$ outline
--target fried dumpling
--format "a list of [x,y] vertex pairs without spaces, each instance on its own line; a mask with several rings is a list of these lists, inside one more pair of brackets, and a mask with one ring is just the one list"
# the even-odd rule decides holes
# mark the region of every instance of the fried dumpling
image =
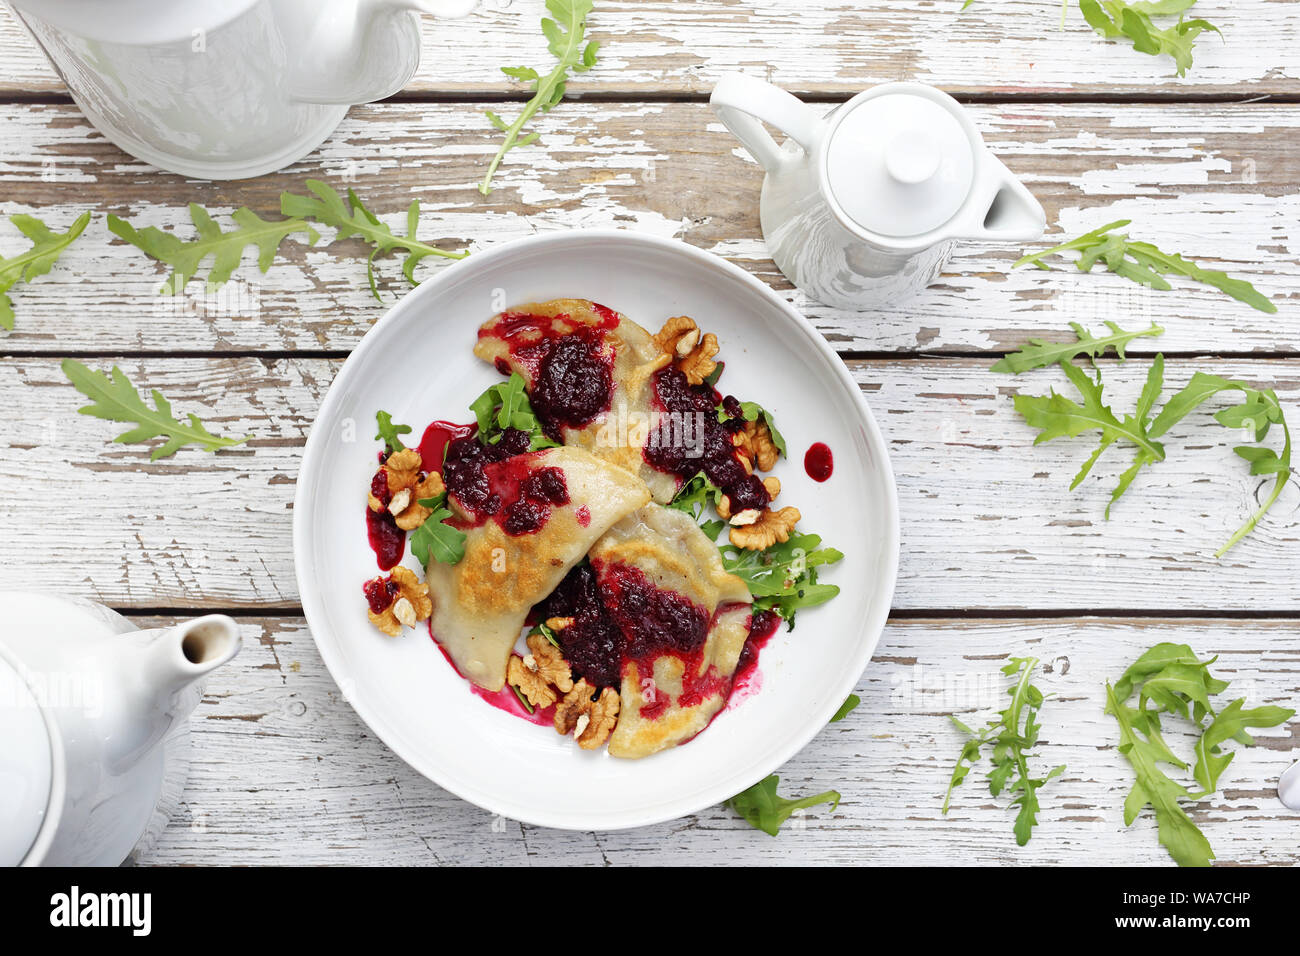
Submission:
[[565,444],[582,448],[641,477],[657,502],[668,503],[679,488],[680,477],[648,464],[643,451],[657,422],[652,377],[672,361],[644,328],[621,314],[589,300],[558,299],[547,302],[523,305],[494,316],[480,328],[474,353],[504,373],[519,372],[525,380],[532,407],[550,437]]
[[620,519],[649,501],[650,495],[643,482],[630,473],[611,466],[580,448],[556,447],[483,463],[459,495],[449,481],[448,506],[454,516],[447,522],[466,533],[464,557],[454,566],[432,561],[425,576],[434,602],[431,631],[463,676],[492,692],[504,686],[509,655],[521,632],[530,608],[551,592],[601,535]]
[[649,504],[622,519],[594,544],[589,554],[604,605],[622,633],[621,713],[608,747],[612,756],[637,759],[688,740],[705,728],[729,698],[734,674],[750,628],[752,598],[744,581],[724,570],[718,548],[686,513]]

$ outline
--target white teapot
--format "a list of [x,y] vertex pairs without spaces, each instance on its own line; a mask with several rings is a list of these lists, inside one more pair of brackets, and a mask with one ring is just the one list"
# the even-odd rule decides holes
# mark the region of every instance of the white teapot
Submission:
[[[1026,187],[988,150],[968,114],[952,97],[933,87],[913,82],[886,83],[860,93],[823,117],[784,90],[745,74],[728,74],[715,87],[710,102],[720,119],[766,170],[761,199],[761,226],[772,258],[788,279],[811,297],[831,306],[860,310],[889,305],[935,282],[957,239],[1032,240],[1045,230],[1045,211]],[[784,146],[778,146],[759,121],[765,121],[790,136]]]
[[315,149],[341,122],[349,106],[384,98],[402,88],[417,68],[420,54],[419,10],[448,17],[468,15],[477,0],[10,0],[67,85],[75,101],[96,128],[124,151],[163,169],[203,179],[235,179],[261,175],[285,167]]
[[0,866],[29,865],[73,866],[118,865],[157,836],[180,798],[188,768],[188,716],[200,699],[199,679],[237,654],[241,642],[236,625],[231,618],[213,614],[167,629],[138,632],[128,620],[97,604],[46,594],[0,591],[0,813]]

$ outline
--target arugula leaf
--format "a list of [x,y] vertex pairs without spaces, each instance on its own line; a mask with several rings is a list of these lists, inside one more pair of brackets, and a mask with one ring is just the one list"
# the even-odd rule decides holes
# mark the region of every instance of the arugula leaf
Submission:
[[[1075,437],[1089,430],[1101,430],[1101,444],[1077,473],[1070,487],[1075,488],[1084,480],[1102,452],[1117,440],[1122,439],[1138,447],[1138,462],[1164,460],[1163,446],[1149,438],[1145,420],[1137,415],[1129,415],[1122,422],[1102,400],[1103,387],[1099,378],[1094,380],[1079,368],[1066,361],[1058,363],[1084,399],[1083,404],[1078,404],[1052,390],[1048,396],[1041,397],[1018,395],[1014,397],[1014,406],[1030,426],[1040,430],[1034,445],[1063,436]],[[1112,503],[1128,485],[1124,481],[1112,496]]]
[[1295,710],[1273,706],[1265,706],[1244,710],[1245,698],[1234,700],[1216,715],[1197,743],[1194,775],[1198,783],[1208,792],[1216,792],[1219,777],[1233,759],[1234,754],[1223,755],[1220,751],[1221,745],[1232,739],[1250,747],[1255,742],[1246,732],[1247,728],[1266,728],[1280,725],[1294,716]]
[[0,327],[13,331],[15,316],[12,301],[7,294],[18,282],[29,282],[37,277],[48,273],[66,248],[81,235],[89,222],[92,213],[88,211],[79,216],[65,233],[55,233],[38,218],[24,214],[10,216],[10,222],[27,238],[32,241],[32,246],[24,252],[9,258],[0,257]]
[[1238,391],[1244,396],[1242,403],[1216,412],[1215,420],[1228,428],[1252,427],[1256,442],[1264,440],[1274,424],[1281,426],[1285,440],[1281,451],[1249,445],[1237,446],[1233,451],[1251,465],[1251,474],[1277,476],[1269,496],[1216,553],[1219,558],[1248,534],[1278,500],[1291,475],[1291,436],[1275,391],[1257,389],[1245,383],[1197,371],[1186,386],[1169,398],[1153,421],[1150,416],[1163,388],[1164,355],[1156,354],[1134,413],[1120,420],[1103,401],[1099,369],[1095,380],[1063,358],[1059,363],[1084,400],[1080,405],[1052,390],[1048,396],[1015,395],[1014,406],[1030,426],[1040,430],[1034,444],[1064,436],[1075,437],[1093,429],[1101,432],[1100,443],[1071,482],[1071,489],[1079,486],[1105,449],[1121,439],[1136,447],[1133,462],[1121,475],[1104,512],[1109,520],[1111,506],[1124,494],[1142,468],[1165,459],[1165,451],[1160,439],[1169,429],[1210,398],[1223,392]]
[[408,434],[413,431],[410,425],[395,425],[392,421],[391,414],[383,410],[378,410],[376,414],[378,432],[374,439],[384,441],[386,448],[386,453],[390,455],[405,448],[399,436],[403,434]]
[[486,116],[495,128],[506,135],[490,164],[478,189],[484,195],[490,194],[493,177],[506,153],[517,146],[524,146],[536,141],[538,134],[534,132],[521,136],[522,129],[536,114],[549,112],[564,97],[568,72],[584,73],[596,64],[599,44],[594,40],[584,44],[585,20],[593,8],[593,0],[546,0],[546,7],[552,18],[542,18],[541,25],[550,51],[558,62],[545,78],[535,69],[528,67],[503,67],[502,72],[515,79],[530,83],[534,94],[514,121],[509,124],[494,111],[486,111]]
[[845,700],[841,706],[834,715],[830,718],[830,722],[837,722],[842,720],[850,714],[861,702],[860,696],[851,693]]
[[1189,668],[1201,670],[1200,682],[1205,694],[1214,695],[1225,690],[1229,683],[1216,680],[1209,675],[1208,668],[1217,658],[1201,662],[1188,645],[1164,642],[1156,645],[1143,654],[1131,665],[1113,686],[1118,700],[1125,701],[1131,696],[1134,689],[1149,679],[1168,671],[1184,671]]
[[1291,476],[1291,436],[1275,391],[1256,389],[1243,382],[1197,372],[1183,389],[1170,398],[1151,427],[1151,435],[1158,437],[1209,398],[1222,392],[1235,391],[1243,393],[1244,401],[1239,405],[1220,410],[1214,417],[1220,424],[1230,428],[1239,428],[1251,423],[1256,442],[1266,439],[1272,425],[1279,425],[1283,431],[1284,443],[1280,453],[1267,448],[1246,445],[1234,447],[1234,452],[1251,464],[1250,473],[1256,475],[1272,474],[1277,476],[1268,498],[1234,533],[1215,555],[1220,557],[1251,532],[1278,499]]
[[431,256],[459,260],[468,256],[468,251],[450,252],[418,240],[417,235],[420,208],[418,200],[413,200],[407,210],[407,234],[403,236],[397,234],[368,209],[352,189],[348,188],[346,201],[337,191],[321,180],[307,179],[305,185],[313,195],[303,196],[287,192],[281,193],[281,210],[284,215],[308,219],[336,229],[333,243],[355,236],[373,247],[367,261],[367,273],[370,289],[376,299],[380,299],[373,262],[377,257],[393,250],[403,250],[407,254],[402,267],[403,274],[411,285],[419,285],[414,276],[415,266],[423,259]]
[[817,534],[792,534],[787,542],[775,544],[761,552],[742,549],[727,544],[720,547],[725,570],[744,580],[754,598],[754,607],[758,610],[774,610],[793,630],[795,614],[799,609],[821,605],[838,594],[840,587],[818,583],[818,568],[841,560],[844,554],[832,548],[820,548],[821,539]]
[[525,379],[517,372],[512,372],[508,380],[491,386],[477,397],[468,407],[475,415],[478,425],[478,437],[480,441],[489,444],[498,444],[506,428],[513,428],[531,434],[530,450],[557,447],[558,443],[546,436],[538,419],[533,411],[525,389]]
[[432,509],[432,514],[412,533],[411,542],[412,552],[426,569],[433,559],[448,565],[457,564],[464,557],[466,533],[445,523],[445,519],[452,517],[452,512],[445,507],[446,492],[431,498],[418,500],[419,505]]
[[708,507],[711,503],[715,509],[723,493],[702,471],[681,487],[673,498],[665,507],[685,512],[692,517],[711,540],[715,540],[726,526],[726,522],[720,518],[708,519]]
[[[1234,757],[1221,751],[1224,744],[1231,739],[1250,747],[1254,742],[1246,728],[1276,726],[1295,716],[1293,710],[1270,706],[1244,710],[1245,698],[1235,700],[1217,714],[1211,698],[1227,690],[1229,682],[1215,678],[1208,669],[1217,658],[1201,661],[1186,644],[1160,643],[1143,654],[1108,691],[1105,712],[1114,715],[1121,730],[1120,752],[1127,757],[1138,778],[1125,804],[1125,823],[1129,826],[1145,806],[1151,805],[1156,816],[1161,842],[1180,865],[1207,865],[1214,855],[1208,843],[1178,803],[1183,799],[1200,799],[1216,792],[1219,778]],[[1193,795],[1156,766],[1161,762],[1186,771],[1188,765],[1172,752],[1161,736],[1161,714],[1172,714],[1196,724],[1202,732],[1196,746],[1194,777],[1205,792]],[[1126,705],[1135,691],[1139,694],[1137,708]]]
[[[1195,0],[1160,0],[1128,3],[1123,0],[1079,0],[1080,9],[1086,21],[1100,35],[1109,39],[1125,38],[1131,41],[1135,50],[1151,55],[1168,54],[1175,60],[1177,75],[1183,76],[1191,65],[1194,42],[1201,33],[1211,31],[1222,35],[1220,29],[1204,19],[1185,20],[1182,15],[1195,4]],[[1179,16],[1178,22],[1167,28],[1158,28],[1150,18],[1154,16]]]
[[1165,291],[1171,288],[1163,275],[1180,275],[1218,289],[1233,298],[1263,312],[1276,313],[1277,307],[1246,280],[1232,278],[1222,271],[1203,268],[1177,254],[1164,253],[1152,244],[1129,239],[1127,234],[1111,234],[1112,230],[1129,225],[1131,221],[1123,218],[1049,249],[1024,256],[1013,264],[1013,269],[1029,263],[1045,270],[1050,268],[1042,260],[1050,256],[1072,251],[1080,253],[1075,265],[1080,271],[1089,272],[1098,261],[1110,271],[1154,290]]
[[1124,823],[1130,826],[1145,807],[1151,806],[1156,818],[1159,842],[1166,847],[1172,858],[1181,866],[1208,866],[1215,855],[1207,839],[1182,808],[1178,801],[1191,798],[1189,791],[1166,775],[1156,764],[1163,762],[1185,767],[1169,750],[1157,733],[1142,737],[1134,721],[1134,711],[1120,704],[1112,687],[1106,683],[1107,700],[1105,712],[1114,715],[1120,729],[1120,743],[1118,749],[1134,769],[1136,780],[1124,803]]
[[964,744],[951,777],[941,812],[947,815],[953,790],[962,784],[985,747],[991,746],[992,767],[987,776],[991,795],[996,797],[1005,792],[1012,797],[1010,806],[1019,808],[1013,829],[1019,846],[1024,846],[1031,837],[1040,807],[1037,791],[1048,782],[1064,772],[1065,765],[1055,766],[1040,778],[1031,777],[1028,765],[1028,753],[1037,743],[1041,726],[1035,719],[1046,696],[1029,681],[1039,662],[1037,658],[1012,658],[1001,668],[1002,674],[1018,678],[1007,692],[1011,699],[1008,706],[982,730],[977,732],[953,716],[949,719],[969,738]]
[[778,835],[781,825],[797,810],[829,802],[833,813],[838,806],[842,796],[836,790],[829,790],[819,794],[794,800],[783,798],[777,794],[776,789],[780,779],[777,774],[773,774],[753,786],[729,799],[726,803],[752,826],[765,832],[774,837]]
[[1115,322],[1107,320],[1105,324],[1110,328],[1111,334],[1098,337],[1093,335],[1079,323],[1069,323],[1076,336],[1075,342],[1055,343],[1032,337],[1029,344],[1014,352],[1009,353],[991,367],[992,372],[1016,374],[1070,360],[1081,355],[1094,359],[1113,348],[1118,358],[1124,361],[1127,344],[1138,337],[1163,335],[1164,329],[1153,323],[1149,329],[1125,332]]
[[204,259],[212,255],[213,261],[206,280],[206,289],[213,290],[224,284],[239,265],[246,247],[255,246],[259,250],[258,265],[262,274],[267,272],[281,243],[293,233],[306,234],[308,245],[315,245],[320,235],[301,218],[290,218],[279,221],[264,220],[245,206],[230,215],[237,227],[224,233],[203,207],[191,202],[188,208],[199,237],[196,241],[182,241],[175,234],[150,226],[138,230],[125,220],[113,215],[108,215],[108,227],[113,234],[140,249],[152,258],[171,266],[173,270],[160,288],[160,293],[175,295],[181,293],[190,279],[196,277]]
[[209,452],[247,442],[252,436],[236,439],[212,435],[193,412],[188,415],[188,424],[183,424],[173,417],[170,404],[158,390],[152,390],[155,408],[149,408],[123,372],[115,365],[110,376],[67,358],[62,364],[62,370],[76,389],[91,399],[93,403],[77,409],[79,413],[111,421],[132,423],[136,426],[117,436],[113,441],[123,443],[137,443],[165,435],[168,441],[152,450],[150,461],[170,456],[185,445],[194,444]]

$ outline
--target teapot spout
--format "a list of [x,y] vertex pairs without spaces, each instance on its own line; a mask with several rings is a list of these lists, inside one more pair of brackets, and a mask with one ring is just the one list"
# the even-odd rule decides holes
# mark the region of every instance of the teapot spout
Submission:
[[176,693],[186,688],[211,671],[232,659],[240,649],[241,639],[236,622],[226,615],[208,615],[164,630],[149,646],[146,673],[152,675],[154,688],[167,693]]
[[110,762],[117,768],[130,766],[162,740],[177,722],[186,719],[198,700],[197,684],[205,675],[233,658],[241,647],[241,638],[236,622],[226,615],[209,615],[168,628],[138,633],[132,637],[139,642],[138,651],[122,658],[124,692],[119,703],[127,718],[122,723],[129,730],[117,737]]
[[404,87],[419,66],[421,30],[419,12],[450,18],[466,16],[477,4],[477,0],[276,0],[274,7],[288,49],[289,93],[297,101],[319,104],[356,105],[386,98]]
[[973,216],[960,230],[963,238],[1026,241],[1039,238],[1046,229],[1046,217],[1042,205],[1030,191],[1002,162],[990,153],[984,155],[985,170],[972,196],[971,205]]

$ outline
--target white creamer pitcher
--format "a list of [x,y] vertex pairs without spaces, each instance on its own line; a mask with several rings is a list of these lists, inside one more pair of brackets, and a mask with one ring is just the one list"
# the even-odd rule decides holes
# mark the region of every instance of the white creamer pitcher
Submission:
[[200,679],[238,653],[241,638],[231,618],[214,614],[169,628],[139,632],[128,620],[100,605],[50,594],[0,591],[0,865],[116,866],[154,840],[180,802],[189,763],[188,717],[200,698]]
[[289,165],[322,143],[341,121],[349,106],[381,99],[401,89],[419,66],[421,11],[452,17],[470,13],[477,0],[10,0],[92,124],[121,149],[162,169],[204,179],[234,179],[261,175]]
[[[789,280],[811,297],[834,307],[861,310],[887,306],[935,282],[957,239],[1030,240],[1042,235],[1046,218],[1039,202],[987,148],[968,114],[946,93],[918,82],[887,83],[858,94],[823,117],[789,93],[751,76],[732,73],[721,80],[710,97],[714,111],[766,171],[761,198],[761,225],[771,256]],[[779,147],[759,121],[781,130],[790,138]]]

